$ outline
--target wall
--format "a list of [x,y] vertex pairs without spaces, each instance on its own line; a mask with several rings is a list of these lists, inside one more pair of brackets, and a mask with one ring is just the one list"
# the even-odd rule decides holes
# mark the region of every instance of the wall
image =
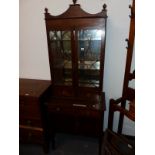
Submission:
[[[20,22],[19,20],[20,26],[20,40],[19,65],[20,77],[24,78],[43,79],[50,79],[50,73],[48,59],[47,43],[46,36],[44,16],[44,9],[45,7],[49,8],[49,12],[54,15],[60,14],[64,12],[72,2],[72,0],[20,0]],[[122,92],[124,73],[125,69],[126,51],[126,45],[125,38],[128,38],[130,17],[129,19],[130,10],[127,6],[133,2],[130,0],[94,0],[78,0],[78,2],[84,10],[90,13],[96,13],[101,11],[104,3],[106,3],[108,12],[107,29],[106,52],[105,59],[105,63],[104,90],[106,93],[106,103],[108,108],[109,99],[112,98],[116,99],[121,96]],[[127,120],[126,120],[123,132],[129,134],[134,135],[134,124]],[[108,109],[105,115],[105,129],[107,126],[107,119]],[[133,62],[133,68],[134,66],[134,60]],[[133,86],[135,84],[130,84]]]

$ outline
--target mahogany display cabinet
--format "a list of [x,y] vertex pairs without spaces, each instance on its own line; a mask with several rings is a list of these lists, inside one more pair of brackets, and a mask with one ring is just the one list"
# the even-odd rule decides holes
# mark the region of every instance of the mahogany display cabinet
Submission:
[[[49,60],[51,76],[51,88],[49,92],[49,97],[46,103],[48,116],[47,118],[49,127],[52,135],[54,135],[59,132],[64,132],[76,134],[80,134],[90,136],[95,136],[99,138],[99,142],[101,143],[102,136],[103,132],[103,126],[105,106],[105,95],[103,90],[104,65],[106,34],[106,23],[107,15],[106,4],[103,5],[103,9],[100,13],[94,14],[90,14],[81,9],[80,5],[73,1],[73,4],[62,14],[57,16],[53,16],[49,13],[47,7],[45,10],[45,18],[47,37]],[[100,152],[100,146],[99,148],[99,154]]]

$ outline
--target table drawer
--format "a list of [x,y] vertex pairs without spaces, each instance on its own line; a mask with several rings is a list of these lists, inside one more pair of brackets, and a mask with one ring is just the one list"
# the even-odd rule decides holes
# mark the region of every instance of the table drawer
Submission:
[[20,96],[19,99],[19,106],[20,104],[23,105],[30,105],[28,104],[32,105],[36,105],[40,103],[39,102],[38,98],[30,97]]
[[57,87],[55,86],[52,90],[52,94],[53,96],[62,97],[62,96],[65,97],[70,97],[74,95],[74,92],[72,87],[65,87],[61,86],[63,87],[59,86]]
[[31,103],[33,104],[26,104],[25,102],[21,104],[20,102],[19,107],[19,112],[20,116],[27,116],[36,117],[40,117],[41,116],[41,112],[40,105],[35,104]]
[[43,133],[43,129],[41,128],[33,128],[21,125],[20,124],[19,134],[19,138],[20,142],[29,143],[43,143],[44,139]]
[[81,107],[73,104],[72,106],[68,107],[56,105],[51,106],[53,105],[48,106],[48,112],[51,113],[64,114],[76,116],[80,116],[93,117],[97,117],[95,118],[101,117],[102,113],[96,110],[93,110],[88,108],[83,105]]
[[37,119],[31,118],[20,117],[19,122],[20,125],[25,125],[31,127],[42,127],[41,119]]

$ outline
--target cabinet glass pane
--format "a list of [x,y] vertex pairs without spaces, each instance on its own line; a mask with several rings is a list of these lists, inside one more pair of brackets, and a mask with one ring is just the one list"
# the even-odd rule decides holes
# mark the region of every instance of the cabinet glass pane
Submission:
[[103,33],[103,31],[101,30],[95,29],[93,30],[82,30],[78,31],[78,70],[79,82],[79,86],[95,87],[99,87],[100,69],[100,61],[101,43],[101,37]]
[[53,82],[58,85],[72,85],[72,75],[71,68],[72,70],[71,46],[71,32],[69,31],[50,31],[49,35],[50,39],[52,56],[53,72]]

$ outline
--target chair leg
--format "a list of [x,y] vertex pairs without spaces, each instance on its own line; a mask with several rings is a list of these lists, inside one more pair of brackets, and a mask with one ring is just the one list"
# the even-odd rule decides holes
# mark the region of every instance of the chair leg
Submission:
[[[119,121],[118,128],[118,133],[121,134],[122,133],[123,125],[124,118],[124,114],[120,113]],[[126,101],[124,101],[121,103],[121,107],[125,108],[126,104]]]

